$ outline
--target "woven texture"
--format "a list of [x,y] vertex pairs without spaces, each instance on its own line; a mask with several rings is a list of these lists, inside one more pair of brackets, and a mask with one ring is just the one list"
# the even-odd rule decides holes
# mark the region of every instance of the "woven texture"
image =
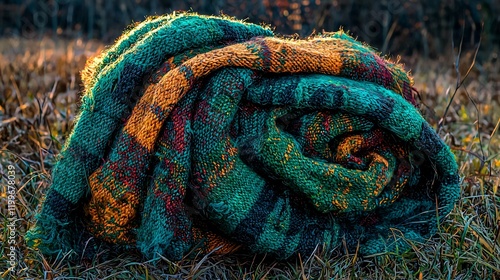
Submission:
[[357,250],[364,255],[407,248],[404,238],[421,242],[435,233],[438,221],[451,211],[459,193],[457,166],[452,153],[419,113],[413,94],[412,80],[400,66],[380,57],[372,50],[342,32],[322,34],[303,40],[276,38],[268,28],[223,18],[183,14],[150,18],[127,31],[116,43],[88,64],[83,74],[85,90],[78,119],[53,171],[53,180],[35,226],[26,235],[27,243],[47,254],[70,251],[89,254],[104,246],[114,250],[137,248],[149,259],[162,255],[175,260],[194,250],[207,252],[217,247],[223,254],[244,247],[254,252],[287,258],[298,254],[310,254],[319,245],[327,249]]

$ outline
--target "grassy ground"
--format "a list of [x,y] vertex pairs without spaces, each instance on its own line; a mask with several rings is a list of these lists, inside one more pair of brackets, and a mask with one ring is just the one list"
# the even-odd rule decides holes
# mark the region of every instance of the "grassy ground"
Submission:
[[[209,279],[368,279],[500,279],[500,194],[498,190],[500,182],[500,65],[493,54],[474,66],[467,75],[473,60],[473,52],[463,53],[455,68],[453,56],[430,61],[421,60],[417,57],[402,58],[413,73],[424,104],[422,110],[428,120],[451,147],[459,163],[462,182],[461,197],[454,210],[440,226],[439,233],[424,244],[412,243],[411,251],[364,257],[355,255],[335,256],[319,251],[310,256],[302,256],[289,262],[279,263],[261,256],[238,255],[228,256],[200,256],[195,259],[172,262],[166,259],[155,262],[142,262],[140,257],[133,253],[105,262],[97,260],[76,265],[68,263],[63,254],[55,259],[48,259],[24,245],[23,234],[35,223],[34,215],[39,209],[39,205],[51,182],[50,172],[55,158],[71,128],[78,106],[81,83],[79,72],[84,66],[86,60],[104,46],[96,42],[42,40],[36,41],[0,39],[0,128],[1,182],[0,210],[2,226],[0,233],[0,278],[39,279],[182,279],[186,278]],[[15,250],[16,276],[8,271],[12,244]],[[9,200],[8,186],[15,187],[15,209],[7,207]],[[15,183],[9,182],[9,175],[15,175]],[[16,218],[15,228],[11,226],[11,218]],[[14,231],[14,239],[8,237]]]

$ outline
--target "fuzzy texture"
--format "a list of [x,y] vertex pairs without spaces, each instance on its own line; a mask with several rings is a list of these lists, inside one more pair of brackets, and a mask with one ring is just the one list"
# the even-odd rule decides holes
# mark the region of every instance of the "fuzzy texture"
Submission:
[[324,34],[303,40],[277,39],[269,29],[225,18],[183,14],[150,18],[129,30],[112,46],[89,64],[84,72],[85,91],[78,119],[53,171],[53,180],[35,226],[26,235],[27,243],[48,255],[71,250],[92,255],[103,246],[114,250],[139,248],[147,258],[156,258],[158,253],[172,259],[179,259],[192,250],[231,252],[243,246],[257,253],[266,253],[282,259],[298,254],[310,254],[319,244],[327,249],[342,248],[354,251],[358,245],[360,254],[371,254],[407,248],[402,236],[420,242],[435,233],[438,221],[450,212],[459,194],[459,179],[454,156],[416,109],[411,77],[399,66],[380,57],[370,49],[342,32]]

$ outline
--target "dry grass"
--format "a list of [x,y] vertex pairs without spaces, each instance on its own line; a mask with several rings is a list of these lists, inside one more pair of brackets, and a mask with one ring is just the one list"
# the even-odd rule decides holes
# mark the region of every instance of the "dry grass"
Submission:
[[[1,39],[0,47],[0,145],[2,184],[0,211],[4,228],[1,232],[0,278],[37,279],[182,279],[186,278],[209,279],[367,279],[470,279],[500,279],[500,197],[498,191],[500,180],[500,66],[494,56],[476,64],[461,85],[473,60],[473,52],[463,53],[456,69],[453,65],[454,57],[444,58],[434,61],[419,61],[417,57],[402,59],[411,67],[423,101],[429,107],[422,107],[427,119],[436,127],[440,126],[439,133],[452,148],[459,162],[462,185],[461,197],[455,209],[440,226],[439,234],[423,244],[413,244],[410,251],[361,258],[355,254],[344,256],[332,256],[325,252],[320,252],[281,264],[261,256],[238,255],[228,256],[200,256],[193,260],[174,262],[164,259],[154,262],[143,262],[139,256],[132,254],[104,262],[99,260],[76,265],[68,263],[64,255],[48,260],[37,252],[25,246],[22,236],[33,225],[40,201],[52,181],[50,172],[57,154],[70,130],[77,111],[81,86],[79,72],[84,66],[87,58],[104,46],[96,42],[42,40],[34,41]],[[15,269],[16,276],[9,272],[8,254],[9,214],[5,206],[8,202],[7,187],[9,166],[13,166],[16,174],[16,241],[17,265]]]

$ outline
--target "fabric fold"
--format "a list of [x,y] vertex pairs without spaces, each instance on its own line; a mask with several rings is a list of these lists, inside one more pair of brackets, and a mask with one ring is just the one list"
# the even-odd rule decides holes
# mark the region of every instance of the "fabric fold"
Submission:
[[53,180],[35,226],[26,235],[27,243],[47,254],[71,251],[91,256],[103,246],[117,250],[137,248],[148,258],[163,256],[176,260],[193,251],[228,253],[244,247],[256,253],[265,253],[281,259],[312,253],[319,244],[329,250],[347,244],[350,251],[358,246],[361,254],[372,254],[406,248],[407,244],[401,237],[421,242],[436,232],[437,222],[450,212],[459,194],[458,168],[452,153],[418,111],[411,78],[400,65],[390,62],[343,32],[327,33],[302,40],[277,38],[269,29],[227,18],[181,14],[150,18],[126,32],[116,43],[88,64],[84,73],[85,88],[80,115],[53,171]]

